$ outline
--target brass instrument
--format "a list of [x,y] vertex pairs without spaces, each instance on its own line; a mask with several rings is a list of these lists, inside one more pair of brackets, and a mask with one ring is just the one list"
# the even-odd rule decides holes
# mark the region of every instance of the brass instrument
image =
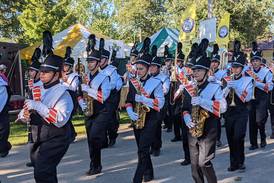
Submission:
[[[230,99],[231,97],[231,102],[229,106],[234,107],[236,106],[235,99],[235,90],[233,89],[232,88],[229,94]],[[232,81],[233,79],[234,81],[234,74],[233,74],[230,76]]]
[[[198,105],[196,106],[192,106],[192,112],[191,110],[192,120],[195,125],[194,127],[189,129],[190,133],[192,136],[197,138],[202,136],[203,134],[205,124],[205,120],[210,117],[209,116],[209,112],[203,109]],[[198,87],[196,86],[195,88],[194,95],[197,96],[198,94]]]
[[177,60],[177,49],[176,47],[175,55],[175,59],[172,66],[171,67],[171,76],[170,80],[171,84],[170,89],[170,97],[169,102],[170,100],[170,105],[174,105],[175,103],[174,99],[174,95],[178,87],[176,72]]
[[[93,115],[94,111],[93,105],[94,99],[90,96],[89,96],[87,92],[83,91],[81,91],[83,96],[83,99],[87,106],[87,107],[83,112],[86,117],[91,117]],[[78,58],[78,62],[77,65],[75,69],[78,73],[78,74],[81,78],[82,79],[82,83],[85,84],[89,85],[89,83],[87,74],[85,74],[85,70],[84,66],[80,63],[80,58]],[[79,89],[77,90],[81,90],[80,86],[81,86],[81,82],[80,84]]]
[[[143,129],[145,125],[146,114],[149,112],[150,112],[150,108],[147,106],[139,102],[137,104],[136,102],[135,108],[135,112],[138,114],[139,118],[135,122],[134,124],[136,129]],[[141,90],[139,89],[141,88],[137,89],[137,94],[141,95]],[[142,87],[140,80],[139,81],[136,77],[136,79],[139,83],[139,86]]]

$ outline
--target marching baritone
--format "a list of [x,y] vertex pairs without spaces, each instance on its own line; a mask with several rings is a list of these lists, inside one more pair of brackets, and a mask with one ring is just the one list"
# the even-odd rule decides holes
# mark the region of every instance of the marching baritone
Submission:
[[213,166],[211,162],[215,155],[216,142],[217,134],[217,125],[220,114],[226,111],[226,102],[223,96],[220,84],[213,82],[208,82],[208,73],[210,65],[210,61],[208,57],[204,56],[206,55],[201,53],[199,57],[197,56],[196,62],[192,69],[194,78],[198,85],[196,86],[192,84],[185,86],[184,95],[185,95],[183,103],[182,108],[183,121],[189,129],[188,137],[190,154],[192,174],[193,179],[197,183],[204,183],[204,175],[209,183],[217,183],[217,178]]
[[226,86],[223,90],[224,96],[226,97],[228,105],[228,109],[224,115],[225,121],[225,125],[227,137],[230,153],[230,166],[228,167],[228,171],[233,171],[238,170],[244,171],[245,167],[244,163],[245,159],[244,147],[244,143],[246,132],[248,117],[248,110],[247,106],[249,101],[252,99],[253,91],[253,83],[252,78],[244,75],[245,56],[239,56],[232,64],[232,72],[230,76],[226,76],[224,79]]
[[[150,75],[156,79],[160,80],[162,84],[165,98],[169,91],[170,84],[170,80],[169,75],[163,74],[165,73],[160,72],[161,65],[161,61],[159,57],[157,57],[157,47],[154,45],[152,48],[152,58],[153,56],[149,69]],[[153,143],[151,149],[151,154],[153,154],[155,156],[159,156],[160,154],[160,150],[162,146],[162,128],[161,126],[167,111],[165,104],[161,111],[161,117],[158,123],[157,129],[154,142]]]
[[144,54],[138,58],[136,63],[137,73],[137,78],[131,78],[130,81],[129,92],[127,98],[126,105],[126,109],[129,116],[131,120],[135,122],[134,127],[134,133],[138,149],[138,163],[133,180],[133,183],[141,183],[144,178],[145,183],[154,179],[153,167],[150,155],[150,150],[160,118],[160,111],[164,104],[164,98],[163,87],[161,81],[152,77],[148,76],[148,71],[151,60],[151,56],[148,54]]
[[44,62],[40,67],[40,79],[43,83],[43,91],[40,96],[41,100],[33,100],[29,99],[25,101],[23,112],[26,109],[29,113],[20,112],[19,117],[22,121],[27,121],[29,118],[31,124],[38,124],[39,128],[36,134],[33,134],[34,142],[32,152],[34,168],[34,178],[37,183],[57,183],[57,167],[63,157],[68,149],[70,144],[74,140],[75,136],[73,127],[71,123],[71,119],[74,111],[75,104],[67,87],[63,86],[60,82],[61,72],[63,60],[62,58],[53,54],[47,56]]
[[253,42],[253,49],[251,53],[251,61],[252,67],[245,72],[254,79],[255,83],[254,96],[256,97],[251,102],[249,106],[250,107],[249,112],[249,125],[250,143],[251,145],[249,149],[254,150],[258,148],[257,135],[259,130],[261,141],[260,147],[263,148],[266,146],[266,142],[265,125],[267,121],[268,115],[269,92],[273,89],[273,84],[272,82],[273,76],[271,72],[268,68],[261,66],[261,52],[257,49],[256,42]]
[[1,99],[0,108],[0,157],[6,157],[8,154],[12,146],[8,140],[10,131],[10,126],[8,110],[8,106],[11,94],[10,88],[8,85],[8,80],[5,74],[7,67],[3,64],[1,64],[0,67],[0,101]]
[[86,117],[85,124],[86,128],[90,159],[90,167],[86,174],[87,175],[93,175],[101,173],[102,168],[101,159],[101,151],[103,144],[105,140],[105,133],[107,128],[109,117],[108,118],[109,113],[106,102],[110,94],[111,89],[109,80],[108,76],[105,75],[99,72],[100,60],[101,56],[99,51],[95,50],[88,54],[87,60],[89,72],[87,78],[86,84],[81,84],[82,91],[87,93],[90,98],[91,102],[86,103],[85,107],[81,109],[84,111],[89,110],[90,115]]

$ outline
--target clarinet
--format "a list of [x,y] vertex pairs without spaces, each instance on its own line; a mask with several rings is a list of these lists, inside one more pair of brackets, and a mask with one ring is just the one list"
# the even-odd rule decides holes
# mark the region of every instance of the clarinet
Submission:
[[[27,127],[28,137],[28,143],[33,143],[33,139],[32,132],[31,124],[30,123],[31,119],[29,119],[31,118],[27,119],[26,123]],[[26,99],[30,99],[34,98],[32,96],[32,92],[30,88],[28,87],[30,86],[28,86],[26,94]],[[29,111],[25,111],[29,113],[31,112]]]

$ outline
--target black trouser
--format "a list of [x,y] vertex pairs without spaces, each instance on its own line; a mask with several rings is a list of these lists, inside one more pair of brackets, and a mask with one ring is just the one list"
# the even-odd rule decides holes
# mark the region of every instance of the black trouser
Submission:
[[153,142],[151,147],[153,151],[154,150],[160,150],[160,149],[162,146],[162,125],[161,127],[162,122],[161,120],[157,122],[156,132],[155,133]]
[[249,112],[249,128],[250,144],[253,146],[258,146],[257,138],[258,132],[259,131],[261,139],[261,142],[266,140],[265,125],[267,121],[267,115],[263,115],[266,117],[260,118],[259,119],[257,115],[259,115],[257,111],[256,113],[256,106],[251,104]]
[[239,167],[239,165],[244,164],[245,157],[244,148],[244,144],[246,132],[248,117],[248,109],[243,106],[244,107],[240,108],[234,110],[228,111],[225,119],[226,121],[225,125],[226,129],[227,138],[230,151],[230,166],[233,167]]
[[150,147],[151,147],[158,123],[159,120],[151,118],[146,120],[145,125],[143,129],[135,129],[134,127],[134,133],[138,149],[138,162],[137,169],[136,169],[133,181],[135,183],[141,183],[143,178],[143,176],[153,176],[153,167],[150,155]]
[[63,157],[67,151],[72,140],[72,130],[70,125],[66,124],[64,127],[60,128],[54,127],[50,127],[46,125],[42,127],[39,140],[33,144],[32,152],[31,156],[34,164],[34,176],[36,183],[58,183],[57,176],[57,167]]
[[217,125],[217,141],[220,141],[221,139],[221,132],[222,128],[221,130],[222,126],[221,123],[221,118],[219,118]]
[[272,134],[274,134],[274,105],[272,105],[270,104],[269,108],[270,114],[270,118],[271,124]]
[[102,146],[105,141],[105,133],[108,125],[109,117],[108,118],[109,113],[107,112],[100,112],[100,113],[88,119],[87,118],[85,122],[87,137],[89,149],[90,161],[90,169],[97,168],[99,168],[101,165],[101,150]]
[[190,162],[190,153],[189,149],[188,134],[188,128],[183,120],[182,122],[181,120],[182,126],[182,141],[184,154],[185,156],[185,160],[189,160]]
[[196,138],[192,137],[190,133],[188,133],[190,156],[191,162],[192,176],[195,182],[196,183],[204,183],[204,175],[206,178],[208,183],[217,183],[217,178],[212,164],[211,161],[215,156],[216,143],[217,133],[217,122],[216,118],[215,120],[211,117],[210,119],[206,120],[205,125],[204,135],[200,138]]
[[110,141],[111,140],[115,140],[118,136],[119,122],[118,115],[119,115],[117,110],[113,110],[111,114],[109,115],[111,115],[111,119],[107,129],[107,135]]
[[11,146],[10,142],[8,140],[10,132],[10,127],[9,116],[7,112],[6,114],[4,114],[0,115],[0,153],[5,153],[10,150]]
[[163,119],[164,123],[167,128],[168,129],[172,129],[172,117],[171,113],[172,115],[170,104],[169,106],[168,101],[166,101],[164,106],[162,110],[164,115]]
[[172,118],[174,129],[174,134],[175,138],[181,138],[181,134],[183,134],[183,131],[181,118],[180,114],[176,114],[172,116]]

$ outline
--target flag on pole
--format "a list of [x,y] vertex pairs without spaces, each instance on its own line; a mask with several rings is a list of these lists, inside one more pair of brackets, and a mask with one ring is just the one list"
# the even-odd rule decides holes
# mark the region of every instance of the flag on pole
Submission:
[[230,17],[230,13],[226,12],[221,19],[219,23],[218,28],[216,40],[216,43],[219,45],[224,45],[226,47],[229,42],[229,38],[230,30],[229,32]]
[[195,32],[196,26],[196,8],[196,4],[192,4],[188,9],[186,9],[182,15],[180,31],[180,40],[183,41],[187,41],[191,40],[196,37],[195,36],[196,30]]

